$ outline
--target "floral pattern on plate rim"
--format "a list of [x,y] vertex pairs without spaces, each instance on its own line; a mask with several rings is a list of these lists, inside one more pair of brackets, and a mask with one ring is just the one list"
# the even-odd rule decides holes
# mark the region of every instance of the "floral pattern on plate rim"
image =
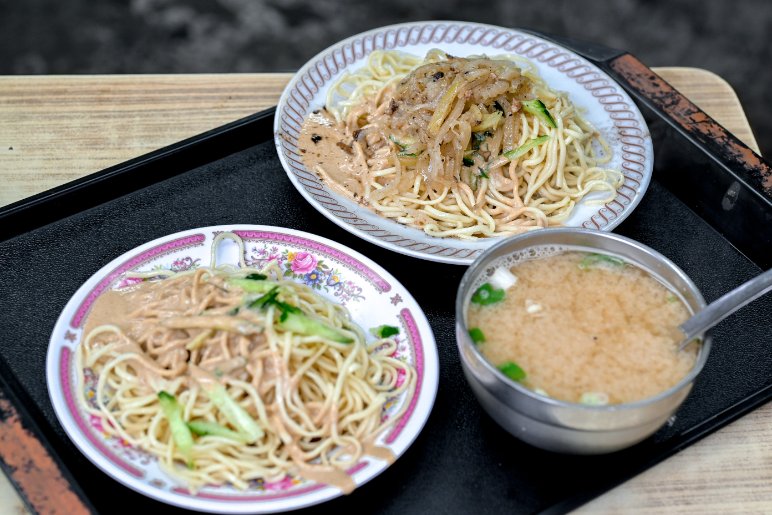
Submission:
[[255,242],[264,243],[268,240],[274,244],[284,246],[291,245],[308,253],[319,253],[325,255],[328,259],[337,261],[341,267],[347,268],[370,283],[381,293],[389,292],[392,288],[391,284],[363,263],[348,254],[318,242],[304,238],[292,235],[261,231],[254,231],[237,230],[232,231],[239,236],[246,242]]
[[[283,266],[285,276],[332,294],[343,304],[345,300],[364,300],[362,289],[353,282],[341,280],[341,272],[310,252],[278,247],[263,241],[261,247],[253,247],[252,263],[250,263],[249,249],[245,249],[247,264],[254,266],[262,259],[266,263],[273,259]],[[93,302],[111,285],[117,283],[117,287],[127,286],[135,282],[130,278],[122,277],[127,272],[165,258],[165,262],[153,264],[150,270],[171,270],[176,272],[194,269],[201,265],[201,259],[188,255],[174,256],[190,245],[203,246],[202,235],[194,235],[167,242],[134,256],[111,272],[90,291],[78,311],[82,316],[73,318],[71,328],[81,333],[75,322],[82,323]],[[72,408],[77,408],[76,424],[85,432],[87,424],[91,428],[86,437],[99,448],[108,459],[136,477],[143,477],[144,473],[133,465],[141,467],[157,460],[154,456],[105,431],[97,417],[86,417],[72,398],[72,385],[65,378],[65,370],[74,373],[71,351],[65,347],[61,353],[62,388]],[[401,331],[409,336],[395,338],[397,346],[394,356],[403,361],[411,361],[417,366],[418,382],[408,410],[396,425],[384,434],[387,444],[393,442],[411,415],[417,400],[423,373],[422,342],[409,310],[403,308],[400,312]],[[327,486],[288,475],[282,479],[268,482],[257,480],[252,482],[247,492],[276,492],[271,498],[299,495]],[[294,243],[313,243],[314,249],[334,259],[340,255],[348,258],[341,265],[371,283],[379,293],[391,291],[391,285],[363,264],[327,246],[301,238],[295,238]],[[230,500],[243,500],[243,497],[217,494],[221,487],[207,487],[194,494],[170,480],[171,485],[155,477],[147,483],[154,487],[196,497]],[[95,375],[87,369],[85,389],[87,400],[93,399]],[[399,406],[396,398],[389,398],[381,413],[384,420]],[[353,474],[367,465],[367,461],[363,459],[348,472]],[[96,434],[102,437],[102,446],[95,441]],[[329,283],[323,286],[321,277],[325,277]],[[243,240],[255,241],[244,234]],[[262,495],[257,500],[270,498]],[[320,278],[311,277],[315,272]],[[173,261],[167,262],[170,255]]]
[[274,262],[282,269],[284,278],[293,279],[314,289],[324,291],[332,294],[340,304],[345,305],[350,301],[363,301],[362,288],[353,281],[344,278],[343,272],[327,263],[324,259],[306,251],[295,251],[285,247],[280,249],[276,244],[263,242],[262,246],[254,246],[250,249],[246,249],[245,261],[248,266],[261,269]]

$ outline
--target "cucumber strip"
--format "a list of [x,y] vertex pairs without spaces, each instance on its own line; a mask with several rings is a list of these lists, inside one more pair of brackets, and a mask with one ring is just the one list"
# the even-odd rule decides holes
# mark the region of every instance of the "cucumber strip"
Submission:
[[183,412],[182,408],[174,396],[164,391],[160,391],[157,395],[164,415],[168,421],[173,440],[181,454],[185,457],[186,465],[190,468],[194,466],[192,456],[193,438],[190,430],[183,419]]
[[303,313],[300,309],[285,302],[278,300],[279,289],[276,286],[267,293],[250,304],[249,307],[254,308],[266,309],[271,305],[275,306],[280,313],[279,321],[277,325],[284,330],[307,336],[317,336],[340,343],[351,343],[355,340],[343,332],[330,326]]
[[259,279],[237,278],[232,278],[227,281],[230,285],[238,286],[246,292],[253,293],[266,293],[279,284],[277,282],[273,281]]
[[197,420],[188,422],[187,425],[191,432],[199,436],[217,436],[233,440],[242,443],[246,443],[247,438],[242,434],[231,430],[217,423],[208,421]]
[[206,384],[204,390],[212,401],[228,420],[239,432],[243,434],[247,443],[253,443],[265,434],[257,422],[235,401],[229,396],[224,386],[218,383]]
[[525,111],[534,115],[541,119],[546,125],[552,128],[556,128],[557,126],[553,118],[542,101],[538,99],[522,101],[522,106]]
[[530,140],[513,150],[508,151],[503,153],[504,156],[509,159],[512,160],[522,156],[533,148],[545,142],[549,139],[549,135],[544,135]]
[[255,300],[248,304],[248,308],[253,309],[267,309],[268,306],[275,302],[279,292],[279,287],[275,286],[263,295]]
[[340,343],[353,343],[353,339],[344,333],[302,313],[298,313],[289,311],[284,311],[280,318],[279,325],[282,329],[307,336],[317,336]]

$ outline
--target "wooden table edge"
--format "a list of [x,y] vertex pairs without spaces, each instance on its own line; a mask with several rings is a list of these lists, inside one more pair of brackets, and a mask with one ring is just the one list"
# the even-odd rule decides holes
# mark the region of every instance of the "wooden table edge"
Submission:
[[[4,167],[4,157],[13,152],[13,141],[5,151],[6,138],[23,143],[31,132],[14,131],[13,116],[38,110],[42,113],[52,113],[61,118],[59,128],[71,126],[73,118],[67,118],[66,110],[79,102],[80,108],[75,118],[91,118],[86,106],[93,106],[92,124],[116,122],[109,114],[118,111],[121,116],[135,116],[129,123],[141,126],[143,112],[139,108],[144,98],[152,97],[157,103],[183,86],[186,92],[199,94],[198,98],[201,105],[209,104],[208,109],[221,115],[203,117],[211,126],[196,125],[192,134],[182,131],[163,134],[167,139],[133,147],[134,155],[117,154],[115,160],[97,168],[76,170],[77,174],[84,175],[185,138],[274,105],[284,87],[291,77],[292,73],[241,73],[237,74],[120,75],[0,76],[0,174]],[[772,407],[766,405],[720,431],[584,506],[579,512],[614,513],[621,511],[644,510],[651,512],[688,513],[693,511],[738,510],[772,511],[772,480],[760,486],[758,499],[748,493],[743,505],[693,498],[700,489],[697,485],[681,484],[683,495],[668,493],[668,483],[678,486],[678,480],[670,481],[655,477],[663,467],[672,468],[675,462],[688,467],[689,456],[715,439],[743,437],[742,427],[749,424],[767,425],[758,432],[766,437],[760,450],[772,462],[772,437],[768,430],[772,424]],[[713,89],[714,94],[721,97],[726,113],[711,112],[711,105],[700,105],[709,113],[758,152],[756,141],[735,91],[723,78],[708,70],[680,67],[653,68],[675,87],[700,104],[689,92],[690,86],[700,83]],[[13,175],[46,175],[46,164],[35,163],[27,169],[13,168]],[[57,93],[47,98],[40,98],[40,91],[47,88]],[[165,113],[176,113],[173,102],[159,109]],[[67,152],[63,151],[54,155],[53,167]],[[66,140],[66,135],[54,133],[53,141]],[[726,481],[722,488],[732,488],[731,481]],[[0,206],[9,201],[0,196]],[[43,130],[55,122],[44,123]],[[79,99],[70,103],[73,94]],[[262,88],[254,92],[255,83]],[[46,183],[47,188],[57,185]]]

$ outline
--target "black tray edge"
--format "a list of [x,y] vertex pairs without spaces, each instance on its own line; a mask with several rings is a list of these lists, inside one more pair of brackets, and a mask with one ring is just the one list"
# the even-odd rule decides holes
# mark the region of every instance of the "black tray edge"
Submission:
[[541,513],[547,515],[566,513],[583,505],[624,483],[706,437],[770,401],[772,397],[772,385],[768,385],[712,417],[707,419],[678,438],[672,448],[664,451],[660,450],[654,458],[643,463],[638,467],[619,477],[617,481],[605,485],[598,489],[584,492],[579,495],[567,499],[554,505]]
[[[6,206],[0,209],[0,242],[79,212],[131,193],[149,185],[184,173],[194,166],[213,161],[264,140],[259,137],[250,138],[250,134],[256,134],[265,130],[265,125],[270,124],[275,113],[275,107],[248,116],[97,172]],[[565,499],[540,513],[565,513],[586,503],[601,494],[608,491],[739,418],[770,400],[772,389],[770,385],[706,420],[681,437],[669,450],[659,452],[657,456],[619,477],[616,481]],[[25,394],[4,359],[0,358],[0,372],[7,371],[4,378],[17,407],[24,402],[18,397]],[[206,160],[196,159],[186,155],[186,151],[207,144]],[[58,461],[63,464],[62,460],[52,448],[39,424],[32,424],[37,434]],[[72,474],[68,474],[74,492],[81,491]],[[37,420],[33,411],[24,410],[29,420]],[[259,130],[255,130],[255,124],[263,125]]]
[[[21,499],[31,513],[43,513],[43,510],[59,508],[64,509],[71,513],[95,513],[95,509],[63,459],[57,454],[43,428],[41,417],[37,416],[27,406],[36,406],[23,390],[13,383],[17,380],[3,359],[0,359],[0,432],[4,435],[0,444],[0,473],[4,473],[15,489]],[[14,458],[14,446],[21,446],[26,457],[21,465]],[[42,477],[45,484],[34,484]],[[9,464],[9,458],[15,462]]]
[[[275,106],[151,152],[93,173],[0,208],[0,242],[140,189],[149,185],[180,174],[203,163],[187,155],[185,151],[203,143],[211,144],[206,162],[210,162],[245,148],[242,143],[250,141],[248,135],[254,123],[272,121],[275,113]],[[241,137],[234,137],[235,132]]]
[[[133,192],[157,182],[179,175],[198,165],[213,161],[247,147],[252,142],[249,136],[254,130],[255,124],[266,126],[272,124],[275,108],[269,108],[151,152],[96,172],[0,208],[0,243],[19,235]],[[51,433],[45,430],[46,423],[37,406],[33,403],[4,359],[0,357],[0,401],[7,400],[10,409],[0,413],[0,422],[18,417],[22,427],[34,436],[86,510],[94,512],[93,507],[67,465],[51,443]],[[0,456],[0,473],[5,473],[22,500],[33,513],[37,513],[35,502],[26,493],[25,485],[15,478],[13,471]],[[186,151],[205,143],[210,149],[204,162],[186,156]]]

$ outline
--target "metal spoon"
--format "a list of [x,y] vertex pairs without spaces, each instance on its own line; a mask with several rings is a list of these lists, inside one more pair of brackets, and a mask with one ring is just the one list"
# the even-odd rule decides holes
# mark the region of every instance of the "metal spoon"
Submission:
[[737,310],[768,292],[772,289],[772,268],[722,296],[694,315],[678,327],[685,335],[678,347],[678,353],[693,341],[697,335],[712,327]]

